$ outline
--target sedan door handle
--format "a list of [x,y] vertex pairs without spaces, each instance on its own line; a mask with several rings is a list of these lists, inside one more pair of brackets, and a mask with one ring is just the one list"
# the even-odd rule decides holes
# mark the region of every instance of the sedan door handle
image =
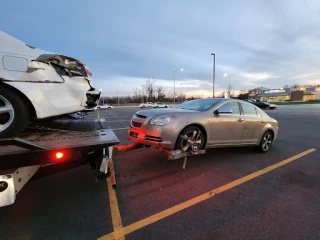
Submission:
[[265,123],[265,120],[261,120],[261,123]]
[[239,118],[238,121],[239,122],[243,122],[245,120],[243,118]]

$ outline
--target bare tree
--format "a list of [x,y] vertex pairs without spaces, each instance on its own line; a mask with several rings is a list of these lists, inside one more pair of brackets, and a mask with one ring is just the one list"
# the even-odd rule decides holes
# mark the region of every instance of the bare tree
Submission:
[[148,97],[148,100],[151,101],[153,100],[153,96],[155,92],[155,84],[156,80],[152,79],[148,79],[147,81],[146,79],[146,83],[143,87],[143,88],[145,91]]
[[163,86],[159,85],[159,87],[158,85],[156,89],[158,100],[159,101],[164,101],[165,97],[165,93],[163,92],[165,92],[165,88]]
[[139,101],[140,99],[139,89],[135,88],[134,91],[134,99],[135,101]]
[[186,98],[186,94],[182,93],[180,94],[176,97],[176,101],[179,102],[183,102]]

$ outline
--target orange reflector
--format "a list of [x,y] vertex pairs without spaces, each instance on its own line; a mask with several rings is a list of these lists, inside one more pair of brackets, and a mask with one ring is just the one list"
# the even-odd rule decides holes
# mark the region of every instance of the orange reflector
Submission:
[[56,159],[60,159],[63,158],[64,154],[61,152],[57,152],[55,156],[56,156]]

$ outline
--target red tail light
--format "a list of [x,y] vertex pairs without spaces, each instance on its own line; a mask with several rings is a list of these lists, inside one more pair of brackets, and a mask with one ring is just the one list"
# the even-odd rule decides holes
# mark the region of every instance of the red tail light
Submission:
[[65,161],[67,157],[66,152],[62,151],[56,151],[58,152],[54,152],[52,155],[52,161],[56,163],[59,163]]
[[86,68],[84,68],[87,76],[90,77],[92,77],[92,73]]
[[64,157],[64,153],[62,152],[58,152],[55,154],[55,158],[59,160],[63,158]]

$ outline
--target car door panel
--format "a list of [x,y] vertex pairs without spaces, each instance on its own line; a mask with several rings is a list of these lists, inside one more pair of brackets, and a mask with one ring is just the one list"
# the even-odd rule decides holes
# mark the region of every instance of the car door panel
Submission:
[[245,103],[241,103],[242,109],[243,114],[244,112],[244,123],[245,121],[242,142],[243,144],[258,143],[260,140],[261,134],[261,130],[265,124],[262,117],[256,109],[256,107]]
[[223,115],[219,115],[219,116],[214,117],[211,122],[211,135],[210,133],[211,138],[210,140],[211,144],[225,144],[227,145],[240,144],[242,140],[242,136],[244,127],[244,121],[239,121],[240,116]]
[[244,126],[245,123],[242,114],[241,116],[240,108],[237,102],[229,102],[219,107],[227,107],[234,110],[232,114],[222,114],[214,115],[210,121],[210,136],[209,145],[236,145],[241,144]]

